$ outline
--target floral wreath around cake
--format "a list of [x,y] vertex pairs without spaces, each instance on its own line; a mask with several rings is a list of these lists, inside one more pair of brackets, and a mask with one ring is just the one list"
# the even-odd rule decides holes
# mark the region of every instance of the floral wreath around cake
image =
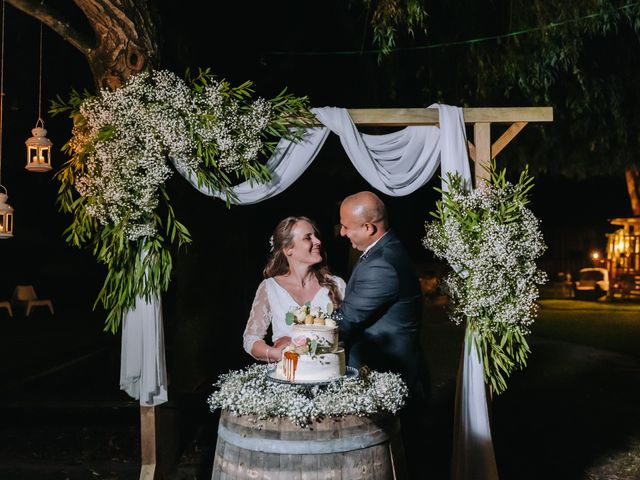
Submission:
[[351,415],[363,417],[383,413],[394,414],[404,406],[408,393],[408,388],[399,374],[388,372],[378,372],[363,368],[357,377],[338,379],[325,386],[314,386],[310,387],[272,382],[267,377],[269,366],[264,364],[254,364],[248,367],[221,375],[214,385],[216,391],[209,396],[208,401],[211,411],[218,409],[225,410],[236,416],[252,416],[259,420],[282,417],[287,418],[299,427],[305,427],[316,421],[329,417],[341,417]]

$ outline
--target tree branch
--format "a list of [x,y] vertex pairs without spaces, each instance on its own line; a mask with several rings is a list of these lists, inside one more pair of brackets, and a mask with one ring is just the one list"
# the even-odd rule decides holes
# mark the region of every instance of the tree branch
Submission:
[[95,47],[95,39],[89,38],[74,28],[71,24],[70,20],[61,12],[50,7],[39,0],[6,0],[7,3],[38,20],[49,27],[66,41],[76,48],[86,57],[90,56]]

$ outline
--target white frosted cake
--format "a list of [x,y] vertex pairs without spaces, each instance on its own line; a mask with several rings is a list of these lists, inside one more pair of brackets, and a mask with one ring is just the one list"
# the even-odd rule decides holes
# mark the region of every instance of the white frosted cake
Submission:
[[343,376],[346,370],[344,349],[338,347],[338,326],[332,325],[295,324],[293,328],[293,340],[291,345],[285,348],[283,357],[276,367],[275,376],[281,379],[296,382],[320,382],[332,380]]

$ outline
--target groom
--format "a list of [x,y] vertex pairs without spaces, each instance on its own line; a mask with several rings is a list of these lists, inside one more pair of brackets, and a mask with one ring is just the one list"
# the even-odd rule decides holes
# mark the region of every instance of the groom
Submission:
[[428,445],[428,428],[427,419],[429,414],[430,384],[426,362],[420,345],[422,298],[416,272],[409,256],[394,233],[389,230],[385,205],[374,193],[365,191],[344,198],[340,208],[341,236],[348,238],[355,249],[363,252],[348,281],[343,302],[337,313],[340,339],[344,341],[348,354],[348,366],[358,368],[366,365],[374,370],[398,372],[408,384],[409,398],[400,415],[402,437],[407,463],[409,478],[424,478],[422,470]]
[[364,190],[345,198],[341,204],[340,211],[341,236],[348,238],[354,248],[362,252],[360,259],[353,269],[346,288],[344,301],[337,313],[340,339],[344,341],[348,354],[348,365],[357,368],[366,365],[374,370],[398,372],[408,384],[410,394],[409,403],[423,405],[429,395],[429,382],[425,360],[420,344],[422,297],[415,269],[409,256],[394,233],[388,226],[386,207],[376,194]]

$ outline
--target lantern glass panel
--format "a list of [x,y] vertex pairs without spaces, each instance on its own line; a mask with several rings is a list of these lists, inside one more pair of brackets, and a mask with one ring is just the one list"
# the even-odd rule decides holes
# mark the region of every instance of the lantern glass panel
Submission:
[[4,213],[0,213],[0,236],[12,236],[13,232],[13,217],[12,213],[6,212],[2,212]]

